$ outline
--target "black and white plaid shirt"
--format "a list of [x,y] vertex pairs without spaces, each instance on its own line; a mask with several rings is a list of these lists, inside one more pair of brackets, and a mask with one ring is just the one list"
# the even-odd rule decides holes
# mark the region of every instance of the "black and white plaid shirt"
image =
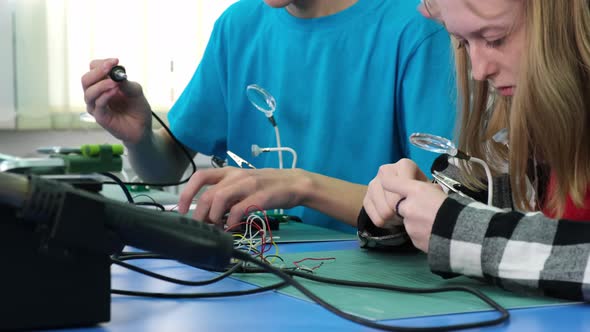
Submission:
[[533,293],[574,300],[590,301],[590,223],[577,221],[549,219],[541,213],[526,213],[499,209],[455,194],[446,199],[440,208],[433,226],[429,247],[428,260],[432,271],[444,277],[450,277],[458,274],[484,279],[503,288],[518,292]]

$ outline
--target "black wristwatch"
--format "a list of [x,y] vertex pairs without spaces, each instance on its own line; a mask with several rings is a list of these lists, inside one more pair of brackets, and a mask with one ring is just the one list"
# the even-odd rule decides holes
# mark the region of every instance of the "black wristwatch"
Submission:
[[363,207],[360,212],[357,221],[357,232],[360,248],[378,249],[382,249],[402,246],[409,241],[409,237],[403,226],[396,226],[386,229],[375,226]]

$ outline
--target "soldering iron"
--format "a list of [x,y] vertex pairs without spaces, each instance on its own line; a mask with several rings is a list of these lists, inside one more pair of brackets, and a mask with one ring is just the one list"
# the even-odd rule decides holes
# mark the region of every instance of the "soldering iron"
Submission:
[[117,65],[110,69],[108,76],[114,81],[117,82],[121,82],[127,79],[127,76],[125,68],[123,66]]

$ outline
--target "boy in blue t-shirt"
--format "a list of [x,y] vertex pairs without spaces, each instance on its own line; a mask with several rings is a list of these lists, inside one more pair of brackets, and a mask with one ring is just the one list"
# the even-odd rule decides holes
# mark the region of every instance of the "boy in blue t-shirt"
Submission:
[[[425,132],[450,137],[454,126],[454,85],[449,38],[443,28],[421,16],[416,10],[418,2],[405,0],[356,0],[306,1],[304,6],[291,0],[241,0],[233,5],[217,20],[204,55],[192,79],[169,113],[171,132],[194,153],[223,156],[230,150],[255,165],[257,169],[226,168],[198,170],[181,194],[179,211],[184,213],[196,194],[204,185],[213,185],[200,196],[194,216],[199,220],[219,222],[229,210],[228,224],[236,223],[251,204],[264,209],[291,208],[287,213],[299,216],[304,222],[353,232],[367,185],[380,165],[391,163],[403,158],[411,158],[427,172],[435,155],[418,149],[409,144],[408,137],[413,132]],[[103,76],[118,60],[93,61],[94,67],[83,79],[89,110],[100,124],[125,142],[135,171],[149,182],[178,179],[189,162],[164,131],[152,132],[148,105],[136,82],[113,84]],[[246,86],[255,84],[270,92],[277,102],[273,116],[280,130],[280,144],[297,152],[297,168],[280,170],[276,151],[253,157],[250,150],[253,144],[263,147],[276,147],[277,134],[266,117],[251,104],[246,93]],[[127,108],[118,111],[116,98],[127,98]],[[291,154],[283,153],[285,168],[291,165]]]

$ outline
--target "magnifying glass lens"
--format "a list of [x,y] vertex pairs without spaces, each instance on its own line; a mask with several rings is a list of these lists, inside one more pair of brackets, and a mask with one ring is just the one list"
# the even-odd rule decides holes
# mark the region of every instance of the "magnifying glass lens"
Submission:
[[84,112],[85,113],[80,113],[79,117],[80,121],[85,122],[92,123],[96,122],[94,117],[88,113]]
[[454,145],[449,139],[435,135],[422,133],[415,133],[411,135],[409,139],[412,144],[425,150],[437,153],[445,153],[454,156],[457,154],[457,149]]
[[264,113],[268,117],[272,116],[275,110],[276,106],[276,102],[273,96],[267,91],[261,87],[255,84],[247,85],[246,93],[249,100],[258,110]]

